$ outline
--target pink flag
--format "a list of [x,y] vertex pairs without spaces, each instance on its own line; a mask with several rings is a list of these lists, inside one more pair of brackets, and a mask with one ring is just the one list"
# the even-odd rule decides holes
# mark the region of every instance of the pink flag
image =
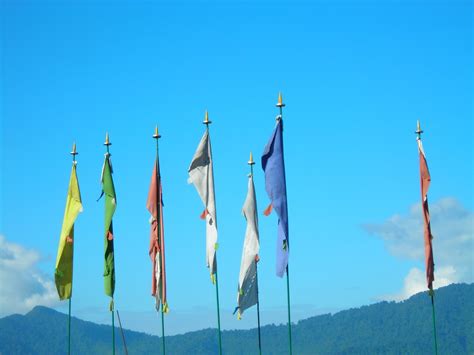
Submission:
[[431,180],[421,140],[419,137],[418,140],[419,155],[420,169],[421,194],[422,202],[422,209],[424,224],[424,240],[426,272],[427,285],[430,290],[432,290],[432,284],[434,280],[434,264],[432,242],[433,237],[431,232],[430,219],[427,194]]
[[162,189],[160,171],[158,157],[154,166],[154,167],[146,206],[151,215],[150,220],[150,240],[149,253],[152,263],[152,285],[151,290],[152,296],[156,296],[156,306],[159,310],[160,302],[163,307],[163,312],[167,312],[166,285],[165,258],[164,229],[163,216]]

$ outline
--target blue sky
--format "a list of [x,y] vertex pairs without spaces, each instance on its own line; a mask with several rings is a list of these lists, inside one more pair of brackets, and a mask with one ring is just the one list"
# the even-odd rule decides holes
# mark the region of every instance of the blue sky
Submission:
[[[219,228],[219,280],[224,329],[255,326],[255,310],[249,310],[240,322],[230,315],[236,304],[236,292],[245,224],[241,209],[246,195],[249,151],[258,159],[275,125],[277,92],[283,91],[285,128],[284,132],[291,246],[290,263],[292,305],[295,319],[375,302],[381,299],[402,299],[419,289],[423,267],[418,158],[415,136],[416,120],[420,118],[424,132],[423,141],[432,177],[430,196],[439,284],[473,281],[473,46],[472,2],[452,1],[179,2],[3,1],[1,5],[1,78],[0,257],[17,263],[2,262],[0,314],[26,311],[35,304],[46,304],[65,311],[65,305],[54,301],[51,285],[71,163],[69,154],[73,141],[78,142],[78,173],[84,209],[76,224],[73,314],[90,320],[109,322],[108,300],[103,291],[103,201],[98,202],[105,132],[109,131],[118,205],[114,219],[117,287],[115,296],[125,327],[160,333],[150,294],[149,216],[145,206],[155,153],[152,135],[156,123],[161,130],[160,157],[163,182],[168,291],[171,313],[166,317],[170,334],[216,326],[214,289],[205,266],[205,224],[198,218],[203,207],[193,186],[187,184],[187,169],[205,127],[201,124],[206,108],[210,114]],[[286,322],[285,280],[275,277],[276,216],[260,217],[261,259],[259,270],[262,322]],[[255,180],[259,211],[268,205],[261,168],[256,165]]]

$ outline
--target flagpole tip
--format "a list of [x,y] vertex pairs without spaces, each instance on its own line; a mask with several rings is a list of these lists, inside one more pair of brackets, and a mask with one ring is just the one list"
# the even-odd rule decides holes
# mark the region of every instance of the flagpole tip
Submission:
[[209,117],[207,109],[205,112],[205,117],[203,121],[203,125],[204,124],[207,126],[213,122],[209,120]]
[[113,145],[112,144],[109,139],[109,135],[107,131],[106,134],[104,145],[107,146]]
[[154,139],[158,139],[162,137],[161,136],[158,131],[158,127],[156,124],[155,129],[155,131],[153,137]]
[[286,106],[283,102],[282,97],[282,93],[280,92],[279,91],[278,102],[276,105],[276,107],[280,107],[281,108]]
[[73,160],[75,160],[75,156],[79,154],[76,149],[76,144],[77,143],[73,142],[72,150],[70,154],[73,156]]
[[423,130],[421,128],[420,122],[421,121],[417,120],[417,130],[415,132],[418,136],[420,139],[422,132],[423,134]]
[[253,159],[253,155],[252,152],[250,152],[250,156],[249,159],[248,164],[252,166],[252,165],[256,164],[255,163]]

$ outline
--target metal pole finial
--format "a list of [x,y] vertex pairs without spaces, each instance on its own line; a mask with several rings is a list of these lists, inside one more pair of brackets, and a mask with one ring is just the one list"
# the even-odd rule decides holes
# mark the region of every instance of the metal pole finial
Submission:
[[207,109],[205,112],[205,117],[203,121],[203,125],[204,124],[207,126],[213,122],[209,120],[209,117]]
[[250,156],[249,158],[248,165],[252,165],[251,166],[255,164],[254,159],[253,161],[253,156],[252,152],[250,152]]
[[154,139],[158,139],[162,137],[161,136],[158,131],[158,127],[156,124],[155,131],[153,137]]
[[277,122],[282,119],[283,107],[287,106],[283,103],[281,91],[280,93],[279,91],[278,102],[275,106],[279,108],[279,115],[276,116],[276,120]]
[[276,106],[282,108],[280,107],[284,107],[287,106],[283,103],[282,96],[281,92],[279,92],[278,100],[278,104],[277,102]]
[[423,132],[423,130],[421,128],[420,122],[421,121],[417,120],[417,130],[415,132],[416,135],[417,133],[418,139],[421,139],[421,135]]
[[104,145],[106,146],[106,155],[109,156],[110,156],[109,150],[109,146],[112,145],[112,144],[109,139],[109,135],[107,131],[106,134]]
[[76,149],[76,144],[77,143],[73,142],[73,145],[71,153],[69,153],[73,156],[73,160],[74,162],[76,158],[76,154],[77,155],[79,154]]
[[107,131],[106,134],[104,145],[108,147],[108,146],[112,145],[112,144],[109,139],[109,135]]

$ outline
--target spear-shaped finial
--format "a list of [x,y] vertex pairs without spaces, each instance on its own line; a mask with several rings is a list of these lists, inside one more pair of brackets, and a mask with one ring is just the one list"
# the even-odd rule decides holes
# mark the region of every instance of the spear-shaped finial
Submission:
[[417,133],[418,139],[421,139],[421,135],[423,132],[423,130],[421,130],[420,122],[421,121],[417,120],[417,130],[415,131],[416,135]]
[[250,153],[250,155],[249,159],[248,164],[250,167],[250,172],[249,177],[252,177],[253,175],[253,166],[255,163],[253,159],[253,155],[251,151]]
[[203,123],[204,124],[207,126],[213,122],[209,120],[209,117],[207,109],[205,112],[205,117]]
[[107,131],[106,134],[104,145],[108,147],[108,146],[112,145],[112,144],[109,139],[109,135]]
[[279,109],[279,115],[276,116],[276,120],[277,122],[281,120],[282,119],[283,107],[285,107],[285,104],[283,103],[281,91],[280,93],[279,91],[278,102],[276,105]]
[[73,145],[71,153],[69,153],[73,156],[73,160],[74,162],[76,158],[76,154],[77,155],[79,154],[76,149],[76,144],[77,143],[73,142]]
[[106,134],[104,145],[106,146],[106,154],[109,155],[110,155],[109,150],[109,146],[112,145],[112,144],[109,139],[109,135],[107,131]]
[[252,152],[250,152],[250,156],[249,159],[248,164],[252,166],[252,165],[256,164],[255,163],[253,159],[253,155]]
[[276,105],[277,107],[281,107],[279,108],[285,107],[285,104],[283,103],[281,91],[280,93],[279,91],[278,102]]
[[155,131],[155,132],[153,136],[154,139],[158,139],[162,137],[161,136],[158,131],[158,127],[156,124]]

